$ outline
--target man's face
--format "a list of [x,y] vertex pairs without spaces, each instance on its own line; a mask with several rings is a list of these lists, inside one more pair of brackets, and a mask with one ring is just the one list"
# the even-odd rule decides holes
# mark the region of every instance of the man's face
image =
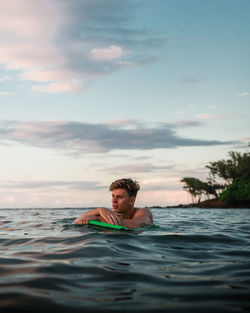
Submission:
[[129,210],[129,208],[133,207],[135,201],[135,197],[134,196],[130,197],[125,189],[116,189],[112,191],[112,206],[114,211],[118,213],[126,214]]

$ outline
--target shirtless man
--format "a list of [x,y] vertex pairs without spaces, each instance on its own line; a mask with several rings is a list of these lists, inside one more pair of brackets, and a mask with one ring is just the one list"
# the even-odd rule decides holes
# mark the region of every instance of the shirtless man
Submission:
[[144,226],[149,224],[153,224],[153,218],[152,214],[149,209],[145,208],[141,209],[133,207],[136,199],[137,193],[140,188],[139,184],[131,179],[119,179],[111,184],[109,190],[112,191],[112,205],[113,209],[112,211],[104,207],[100,207],[84,213],[73,222],[76,224],[88,224],[89,220],[94,220],[116,225],[121,225],[128,228],[135,228]]

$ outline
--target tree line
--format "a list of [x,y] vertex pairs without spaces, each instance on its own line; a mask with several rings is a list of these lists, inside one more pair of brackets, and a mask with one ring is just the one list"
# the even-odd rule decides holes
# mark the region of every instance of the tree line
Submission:
[[[234,151],[228,153],[229,158],[209,163],[206,167],[209,171],[209,175],[205,182],[195,177],[185,177],[180,180],[184,184],[183,189],[190,193],[193,203],[199,203],[204,195],[208,200],[211,197],[220,199],[228,204],[236,204],[248,201],[250,201],[250,153],[246,152],[242,153]],[[217,182],[218,178],[220,182]]]

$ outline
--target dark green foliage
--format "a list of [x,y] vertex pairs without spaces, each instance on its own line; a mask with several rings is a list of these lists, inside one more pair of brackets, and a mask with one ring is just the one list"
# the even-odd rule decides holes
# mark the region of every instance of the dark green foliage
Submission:
[[192,198],[192,202],[194,203],[195,198],[200,195],[200,189],[201,181],[199,179],[192,177],[185,177],[180,181],[184,183],[184,184],[183,188],[190,193]]
[[194,204],[196,197],[198,197],[198,202],[200,202],[202,194],[205,194],[209,199],[209,195],[215,195],[213,196],[217,197],[217,189],[221,189],[222,188],[221,185],[216,184],[212,185],[211,183],[207,183],[200,180],[194,177],[185,177],[180,181],[185,184],[184,185],[183,188],[191,194],[192,200]]
[[228,204],[236,204],[240,202],[249,201],[250,201],[250,177],[241,177],[243,178],[236,179],[235,182],[228,186],[226,190],[222,192],[220,196],[221,200],[225,201]]
[[[225,160],[224,159],[217,161],[208,163],[210,164],[205,167],[210,170],[209,177],[207,180],[209,182],[203,182],[197,178],[191,177],[185,177],[180,181],[184,183],[183,188],[191,194],[193,203],[198,196],[198,202],[200,202],[202,194],[206,195],[208,199],[210,194],[217,198],[222,190],[224,190],[220,196],[221,199],[229,204],[242,202],[250,200],[250,152],[241,153],[232,151],[229,154],[229,158]],[[225,184],[220,184],[216,183],[216,176],[225,181]]]
[[221,160],[214,162],[210,162],[208,166],[206,166],[210,171],[213,177],[216,175],[225,180],[228,185],[232,184],[238,178],[250,176],[250,153],[248,152],[242,154],[238,152],[231,151],[229,154],[230,158],[226,160]]

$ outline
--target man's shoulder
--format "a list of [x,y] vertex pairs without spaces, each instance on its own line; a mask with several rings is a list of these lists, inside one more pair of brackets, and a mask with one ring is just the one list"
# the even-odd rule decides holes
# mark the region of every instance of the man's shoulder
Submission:
[[136,208],[136,210],[134,216],[139,215],[146,215],[150,214],[151,215],[152,214],[150,210],[147,208]]
[[142,218],[148,221],[148,223],[152,223],[153,225],[153,216],[151,212],[148,208],[137,208],[133,218]]
[[146,208],[136,208],[136,210],[144,211],[147,212],[151,212],[149,208],[145,207]]

